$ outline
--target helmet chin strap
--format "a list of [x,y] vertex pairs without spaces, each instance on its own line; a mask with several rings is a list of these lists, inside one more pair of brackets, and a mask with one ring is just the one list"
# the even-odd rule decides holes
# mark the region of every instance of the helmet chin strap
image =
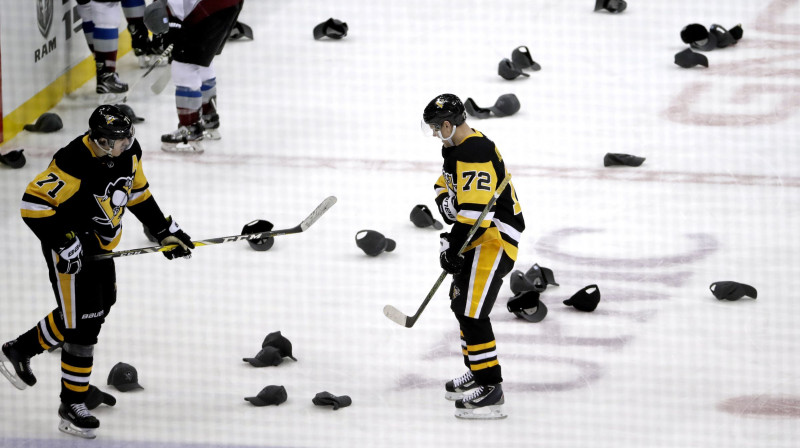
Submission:
[[452,131],[449,137],[445,138],[442,134],[441,129],[437,131],[438,135],[438,136],[443,142],[447,142],[450,146],[455,146],[452,140],[453,137],[455,133],[456,127],[451,125]]
[[94,142],[98,149],[104,153],[105,155],[110,157],[113,151],[113,147],[107,150],[100,144],[99,143],[97,140],[93,139],[92,141]]

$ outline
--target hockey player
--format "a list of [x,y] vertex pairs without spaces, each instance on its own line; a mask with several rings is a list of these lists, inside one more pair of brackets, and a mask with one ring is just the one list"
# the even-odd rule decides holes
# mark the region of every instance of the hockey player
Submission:
[[145,13],[150,19],[146,23],[154,34],[162,34],[165,30],[159,28],[164,18],[158,16],[164,14],[169,22],[169,30],[164,38],[165,44],[173,43],[171,73],[175,88],[175,96],[178,119],[178,129],[162,136],[162,150],[169,152],[203,152],[202,140],[206,137],[214,140],[219,139],[219,117],[216,107],[216,74],[212,63],[215,56],[221,52],[243,6],[243,0],[158,0],[146,8],[154,14]]
[[442,141],[443,166],[441,175],[435,184],[437,206],[446,224],[453,224],[450,233],[441,233],[440,266],[454,277],[450,289],[451,309],[459,322],[463,360],[468,369],[465,374],[446,383],[446,399],[455,400],[456,417],[490,419],[505,418],[500,406],[504,403],[501,370],[496,349],[496,343],[489,316],[504,278],[511,270],[516,260],[518,243],[525,226],[521,209],[512,183],[508,184],[467,244],[463,253],[458,252],[465,242],[470,229],[493,196],[496,188],[508,174],[504,161],[494,143],[480,132],[470,128],[466,122],[465,108],[460,99],[452,94],[442,94],[433,99],[423,110],[422,130],[425,134],[437,137]]
[[93,260],[91,256],[112,251],[121,239],[123,213],[128,209],[144,224],[150,228],[161,244],[177,244],[175,248],[164,253],[168,259],[190,256],[194,245],[189,237],[171,217],[165,217],[149,190],[149,185],[141,166],[142,149],[134,137],[134,128],[129,118],[115,106],[101,105],[89,117],[89,130],[56,152],[49,166],[28,185],[22,198],[21,209],[22,218],[40,240],[57,306],[34,326],[13,340],[3,344],[0,359],[0,372],[19,389],[35,385],[36,379],[30,366],[30,358],[52,347],[61,346],[60,431],[86,438],[94,438],[99,422],[88,410],[85,404],[93,363],[93,351],[102,325],[116,299],[116,277],[113,259]]

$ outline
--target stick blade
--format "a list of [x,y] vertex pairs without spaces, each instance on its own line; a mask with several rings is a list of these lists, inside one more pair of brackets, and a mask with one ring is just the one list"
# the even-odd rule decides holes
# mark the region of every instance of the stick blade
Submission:
[[412,326],[414,322],[407,316],[392,305],[386,305],[383,309],[384,315],[392,321],[398,324],[408,328]]
[[155,94],[159,94],[165,89],[171,78],[171,68],[168,68],[162,73],[150,87],[151,91]]
[[334,196],[330,196],[323,200],[320,204],[310,215],[301,222],[300,227],[301,231],[305,231],[313,224],[329,209],[337,202],[337,198]]

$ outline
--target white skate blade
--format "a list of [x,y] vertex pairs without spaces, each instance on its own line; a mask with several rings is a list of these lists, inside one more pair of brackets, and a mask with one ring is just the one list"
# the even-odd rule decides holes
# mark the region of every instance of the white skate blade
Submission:
[[[15,387],[20,390],[24,390],[28,385],[23,381],[16,375],[16,372],[13,368],[13,364],[0,350],[0,371],[11,383]],[[11,367],[11,370],[8,369],[7,365]]]
[[218,129],[208,129],[204,130],[204,138],[211,140],[219,140],[221,139],[221,135]]
[[501,405],[496,405],[494,406],[490,406],[468,409],[463,409],[457,408],[455,412],[455,417],[462,419],[477,420],[486,420],[503,419],[509,416],[503,412]]
[[449,400],[450,401],[456,401],[463,398],[464,394],[459,392],[446,392],[445,399]]
[[116,104],[121,102],[127,98],[128,91],[120,93],[103,93],[97,94],[98,98],[98,105],[112,104]]
[[161,149],[166,152],[171,153],[185,153],[202,154],[204,151],[204,147],[200,141],[195,141],[184,144],[185,143],[170,143],[162,142]]
[[61,432],[71,435],[87,439],[92,439],[96,438],[95,429],[81,428],[74,425],[69,421],[62,418],[60,421],[58,428]]

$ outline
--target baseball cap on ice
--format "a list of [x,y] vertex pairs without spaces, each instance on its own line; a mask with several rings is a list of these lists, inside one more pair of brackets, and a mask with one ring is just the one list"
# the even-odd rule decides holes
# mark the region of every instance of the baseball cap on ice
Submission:
[[714,296],[719,300],[724,300],[735,301],[740,299],[745,296],[755,299],[757,298],[757,292],[755,288],[749,285],[740,283],[733,281],[719,281],[711,284],[709,288]]
[[539,292],[535,291],[525,291],[517,294],[508,301],[507,306],[507,310],[519,318],[535,323],[542,321],[547,314],[547,307],[540,300]]
[[116,403],[116,399],[111,395],[101,390],[93,385],[89,385],[86,397],[84,401],[88,409],[92,410],[96,408],[101,404],[105,404],[109,406],[114,406]]
[[574,294],[570,299],[563,301],[564,304],[568,306],[572,306],[579,310],[583,311],[590,312],[595,310],[600,301],[600,291],[597,285],[593,284],[585,287]]
[[313,31],[314,40],[318,40],[323,37],[327,37],[333,39],[340,39],[346,36],[349,29],[347,23],[341,21],[330,17],[328,20],[317,25],[315,27]]
[[514,64],[521,69],[530,69],[534,71],[540,71],[542,66],[533,60],[528,47],[523,45],[518,47],[512,51],[512,57],[511,59]]
[[288,357],[295,361],[298,361],[292,354],[292,343],[287,338],[282,335],[280,331],[276,331],[268,334],[265,338],[262,344],[262,348],[273,347],[277,349],[282,357]]
[[503,117],[512,115],[519,111],[521,106],[517,97],[512,93],[500,95],[493,106],[486,108],[480,108],[471,97],[467,99],[464,105],[468,114],[477,118],[489,118],[493,112],[496,117]]
[[396,247],[396,243],[394,240],[387,238],[379,232],[372,230],[360,230],[355,236],[357,246],[370,256],[376,256],[385,251],[388,252],[392,252]]
[[61,119],[57,114],[48,112],[39,116],[34,124],[27,124],[22,128],[31,132],[41,132],[45,133],[57,131],[63,128],[63,124]]
[[674,63],[684,68],[690,68],[699,65],[706,67],[710,66],[709,65],[708,60],[706,56],[702,54],[694,52],[689,48],[686,49],[674,55]]
[[636,167],[640,166],[645,160],[645,158],[627,154],[617,153],[607,153],[604,157],[604,166],[625,165],[629,166]]
[[119,361],[111,370],[108,377],[107,384],[116,388],[122,392],[126,392],[137,389],[144,389],[138,382],[138,374],[136,369],[131,365]]
[[509,58],[504,58],[499,62],[498,67],[498,74],[502,77],[507,80],[512,80],[516,78],[521,75],[527,77],[531,76],[529,74],[525,73],[513,62]]
[[443,224],[434,218],[429,208],[423,204],[415,205],[410,214],[410,219],[415,226],[421,228],[432,227],[437,230],[441,230],[443,228]]
[[243,361],[250,363],[252,366],[257,367],[276,366],[282,363],[283,358],[278,348],[271,346],[265,346],[253,358],[243,358]]
[[612,13],[621,13],[627,8],[627,4],[625,0],[596,0],[594,11],[597,11],[601,9],[605,9]]
[[255,396],[243,398],[255,406],[279,405],[287,400],[288,396],[284,386],[270,385],[264,388]]
[[0,163],[7,165],[13,168],[20,168],[24,166],[26,162],[26,159],[23,153],[24,149],[19,149],[8,152],[4,155],[0,153]]

